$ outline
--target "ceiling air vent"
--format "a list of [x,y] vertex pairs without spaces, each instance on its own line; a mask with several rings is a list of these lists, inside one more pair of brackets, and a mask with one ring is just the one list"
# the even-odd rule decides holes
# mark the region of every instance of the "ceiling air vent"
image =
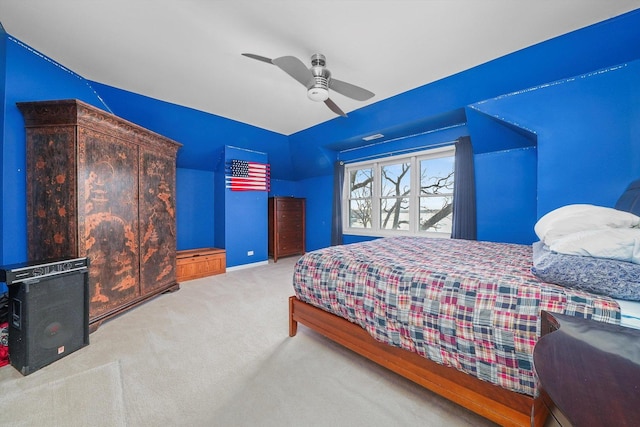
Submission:
[[369,141],[381,138],[385,137],[384,136],[383,134],[377,133],[379,134],[375,134],[367,136],[362,138],[365,141]]

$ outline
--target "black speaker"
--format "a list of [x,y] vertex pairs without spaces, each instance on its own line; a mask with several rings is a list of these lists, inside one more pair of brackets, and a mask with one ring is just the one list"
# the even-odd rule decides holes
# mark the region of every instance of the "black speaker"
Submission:
[[39,276],[30,277],[25,280],[9,285],[9,353],[10,363],[25,376],[89,344],[89,318],[88,271],[86,267],[72,269],[49,265],[46,269],[47,273]]

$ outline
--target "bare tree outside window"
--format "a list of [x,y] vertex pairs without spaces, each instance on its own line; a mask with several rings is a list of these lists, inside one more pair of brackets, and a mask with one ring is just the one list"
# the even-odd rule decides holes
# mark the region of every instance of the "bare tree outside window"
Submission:
[[349,193],[349,227],[356,228],[371,228],[372,224],[372,210],[371,205],[372,199],[373,171],[372,167],[365,169],[352,170],[349,175],[350,190]]
[[452,226],[453,195],[454,181],[454,156],[440,158],[421,160],[421,179],[419,221],[421,231],[451,232]]
[[409,210],[410,206],[409,198],[411,187],[410,163],[403,163],[386,165],[381,168],[382,180],[382,186],[380,204],[380,226],[382,229],[403,230],[409,230],[410,224],[409,220],[410,216]]
[[[398,162],[371,163],[349,170],[349,197],[348,201],[349,217],[349,228],[371,229],[375,231],[390,230],[407,231],[417,233],[429,232],[450,233],[452,226],[453,191],[454,185],[454,157],[452,149],[445,152],[441,151],[435,155],[422,154],[400,157]],[[418,171],[419,177],[412,177],[412,170]]]

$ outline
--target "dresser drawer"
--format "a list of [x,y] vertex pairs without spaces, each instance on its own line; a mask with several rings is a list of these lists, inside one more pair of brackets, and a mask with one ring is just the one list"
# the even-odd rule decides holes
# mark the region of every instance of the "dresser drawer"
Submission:
[[276,212],[276,220],[280,223],[285,223],[285,224],[290,222],[301,223],[303,217],[303,213],[299,211],[293,210],[284,210]]
[[278,230],[278,234],[287,233],[297,233],[301,235],[304,228],[301,220],[296,222],[290,221],[289,222],[283,221],[278,221],[277,226]]
[[285,198],[280,198],[275,200],[276,207],[276,211],[296,211],[301,212],[303,208],[303,203],[304,203],[301,199]]
[[282,235],[278,237],[277,246],[278,253],[281,255],[295,254],[304,252],[301,241],[300,237],[294,235],[288,234],[290,235]]
[[282,230],[276,238],[279,244],[283,244],[287,242],[293,242],[302,243],[302,229],[293,230],[289,230],[283,231]]

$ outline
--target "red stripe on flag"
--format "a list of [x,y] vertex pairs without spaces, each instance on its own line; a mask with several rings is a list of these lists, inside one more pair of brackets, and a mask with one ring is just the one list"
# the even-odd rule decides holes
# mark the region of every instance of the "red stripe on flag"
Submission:
[[226,177],[226,182],[266,182],[269,180],[265,177]]
[[266,164],[241,160],[232,160],[226,163],[225,171],[226,179],[226,188],[233,190],[248,191],[252,190],[257,191],[269,191],[270,169],[270,165]]

